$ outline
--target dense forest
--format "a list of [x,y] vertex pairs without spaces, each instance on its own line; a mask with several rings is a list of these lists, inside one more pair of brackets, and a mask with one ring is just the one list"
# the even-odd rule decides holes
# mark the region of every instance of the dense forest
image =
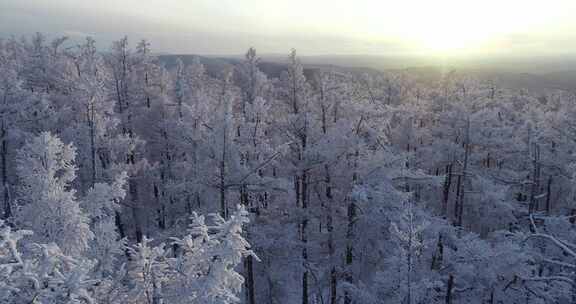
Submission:
[[433,81],[420,81],[408,73],[352,70],[335,67],[305,67],[292,49],[277,75],[263,72],[255,49],[247,50],[245,57],[208,74],[199,57],[185,64],[179,58],[169,65],[157,58],[146,40],[131,48],[126,37],[99,51],[93,38],[79,42],[36,35],[0,41],[0,303],[12,304],[34,303],[115,304],[241,303],[250,304],[360,304],[383,303],[419,304],[576,303],[576,208],[574,204],[576,169],[576,94],[560,90],[541,92],[504,88],[496,81],[478,80],[452,71]]

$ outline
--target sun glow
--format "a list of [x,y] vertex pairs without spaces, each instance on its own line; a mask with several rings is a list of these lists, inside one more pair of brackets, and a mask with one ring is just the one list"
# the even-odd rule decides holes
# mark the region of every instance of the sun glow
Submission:
[[480,49],[485,49],[487,45],[494,42],[500,36],[505,34],[505,30],[499,30],[495,28],[486,27],[485,24],[477,24],[469,23],[467,24],[459,23],[454,24],[449,20],[442,17],[421,25],[420,27],[410,30],[404,33],[404,37],[410,39],[415,49],[420,49],[424,52],[441,53],[447,53],[468,52]]
[[[294,47],[308,54],[366,54],[417,53],[445,55],[460,54],[480,54],[492,51],[513,51],[512,47],[538,52],[552,49],[548,41],[564,42],[567,33],[576,33],[576,22],[572,16],[576,9],[576,0],[335,0],[159,0],[99,0],[96,13],[90,5],[79,5],[73,0],[58,0],[47,2],[36,0],[42,8],[54,12],[66,12],[73,16],[77,15],[76,9],[84,11],[88,15],[104,15],[117,22],[92,27],[82,26],[80,30],[86,32],[118,32],[135,33],[152,41],[182,39],[177,44],[172,42],[172,48],[186,53],[186,41],[192,46],[207,44],[220,37],[219,42],[210,50],[241,49],[252,46],[267,52],[279,52]],[[19,5],[23,1],[11,0]],[[120,28],[116,24],[127,25]]]
[[495,47],[502,49],[509,40],[527,33],[542,32],[545,36],[558,32],[563,22],[570,19],[569,14],[576,9],[576,1],[570,0],[552,0],[548,1],[526,0],[486,0],[480,1],[458,0],[438,0],[432,1],[406,0],[397,2],[363,0],[365,10],[356,23],[360,33],[360,26],[373,39],[386,37],[400,41],[404,41],[417,51],[429,53],[448,54],[471,53],[486,52]]

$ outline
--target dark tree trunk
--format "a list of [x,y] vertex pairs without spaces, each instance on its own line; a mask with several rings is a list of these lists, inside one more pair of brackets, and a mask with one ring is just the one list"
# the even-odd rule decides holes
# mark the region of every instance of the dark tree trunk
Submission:
[[245,283],[246,289],[246,303],[249,304],[254,304],[256,303],[255,298],[255,284],[254,280],[253,263],[253,257],[251,256],[247,256],[245,260],[245,271],[246,279]]
[[3,219],[9,219],[12,215],[12,211],[10,199],[7,172],[7,160],[8,154],[7,156],[8,145],[7,132],[5,128],[4,121],[2,124],[2,129],[1,133],[2,139],[1,153],[2,171],[3,200]]
[[458,178],[458,186],[455,213],[455,226],[462,227],[463,223],[463,214],[465,199],[466,188],[466,184],[468,173],[468,165],[471,146],[470,145],[470,120],[467,120],[465,137],[463,145],[465,150],[464,153],[464,158],[462,170],[461,174]]
[[[244,263],[245,288],[246,302],[248,304],[255,304],[255,284],[253,264],[253,256],[250,255],[245,258]],[[240,203],[245,206],[249,211],[250,202],[246,185],[242,185],[240,188],[240,194],[239,192],[240,199]],[[249,234],[247,229],[246,232],[246,239],[249,240]]]
[[308,248],[307,244],[308,240],[307,231],[308,222],[307,213],[308,204],[307,187],[307,173],[308,172],[304,171],[301,178],[301,193],[302,197],[301,202],[304,213],[303,217],[301,224],[301,233],[302,251],[302,255],[304,271],[302,277],[302,304],[309,304],[308,278],[309,274],[308,269]]
[[529,214],[533,214],[538,208],[538,203],[537,199],[538,191],[540,187],[540,150],[539,146],[535,144],[534,147],[534,154],[532,160],[533,164],[532,181],[530,195],[529,210]]
[[[354,200],[350,199],[347,210],[347,222],[348,220],[346,236],[347,240],[345,259],[346,271],[345,279],[347,283],[352,284],[353,282],[353,275],[352,271],[353,257],[354,247],[353,249],[354,235],[354,224],[356,220],[356,206]],[[352,181],[355,185],[358,179],[357,167],[358,165],[357,160],[359,156],[359,152],[357,149],[355,152],[354,159]],[[352,300],[348,291],[344,291],[344,304],[350,304]]]
[[442,209],[442,213],[444,217],[447,217],[448,211],[448,203],[452,180],[452,171],[453,165],[452,163],[447,165],[446,170],[446,177],[444,185],[443,194]]
[[432,260],[431,269],[433,270],[437,270],[441,269],[443,262],[444,245],[441,233],[438,238],[437,247],[436,253],[434,255]]
[[445,303],[448,304],[452,304],[453,291],[454,283],[454,279],[453,275],[449,275],[449,278],[447,284],[447,288],[445,300],[446,300]]
[[333,232],[334,228],[333,219],[333,202],[334,204],[332,189],[331,179],[329,166],[325,165],[326,176],[325,178],[326,186],[327,210],[327,220],[328,242],[328,249],[330,260],[330,262],[332,265],[330,272],[330,304],[336,304],[337,300],[337,275],[336,268],[334,265],[334,239]]
[[489,303],[490,304],[494,304],[495,302],[495,291],[493,287],[490,294]]
[[546,210],[546,214],[549,216],[551,213],[551,193],[552,183],[553,179],[552,176],[549,176],[548,183],[547,183],[546,202],[546,207],[545,205]]
[[133,206],[131,207],[132,209],[132,214],[134,222],[135,230],[135,236],[137,244],[142,242],[143,234],[139,219],[137,210],[138,202],[138,193],[137,184],[136,182],[133,178],[129,180],[129,193],[130,193]]
[[90,134],[90,138],[91,160],[91,182],[93,188],[96,182],[96,156],[95,133],[95,125],[94,118],[95,120],[94,105],[92,104],[91,103],[88,116],[88,122]]
[[333,266],[330,273],[330,304],[337,304],[337,277],[336,268]]
[[460,213],[459,209],[460,207],[459,202],[460,204],[460,198],[462,189],[461,184],[462,186],[462,175],[458,175],[457,181],[456,184],[456,198],[454,204],[454,226],[459,226],[458,217]]
[[115,214],[115,223],[118,230],[120,240],[121,239],[123,239],[126,235],[125,236],[124,226],[123,226],[121,217],[120,212],[116,211]]
[[226,170],[227,136],[227,130],[224,130],[223,139],[223,145],[222,154],[220,162],[220,181],[219,185],[220,199],[220,214],[224,219],[228,219],[228,210],[226,198],[226,182],[225,178]]
[[[345,262],[347,270],[346,271],[346,281],[351,284],[353,281],[352,269],[353,259],[353,250],[354,224],[356,216],[356,206],[353,200],[351,200],[348,207],[347,215],[348,219],[347,236],[348,241],[346,248]],[[351,299],[349,294],[346,290],[345,295],[345,304],[351,304]]]

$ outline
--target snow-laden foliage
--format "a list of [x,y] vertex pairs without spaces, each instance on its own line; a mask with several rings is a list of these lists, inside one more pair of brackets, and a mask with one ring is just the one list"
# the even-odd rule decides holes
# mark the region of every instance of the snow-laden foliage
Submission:
[[[172,303],[238,303],[243,277],[234,270],[245,256],[253,254],[248,243],[242,236],[242,226],[249,222],[246,210],[239,206],[237,211],[227,221],[214,214],[214,225],[207,226],[203,216],[193,215],[193,223],[188,235],[181,239],[173,238],[174,251],[168,252],[163,244],[156,246],[150,245],[151,240],[145,237],[142,242],[127,249],[130,256],[129,269],[124,275],[124,282],[129,282],[123,292],[118,293],[118,286],[113,286],[114,277],[95,279],[94,263],[81,257],[77,258],[64,254],[56,244],[41,244],[28,242],[22,247],[23,239],[34,234],[30,230],[14,230],[0,221],[0,295],[4,303],[68,303],[72,304],[89,303],[99,303],[95,296],[99,294],[102,301],[107,297],[108,303],[156,303],[165,297],[173,299]],[[24,246],[27,254],[19,252]]]
[[86,260],[78,259],[64,254],[56,244],[47,244],[27,243],[30,253],[25,255],[20,253],[19,248],[23,238],[32,235],[33,231],[25,230],[14,230],[0,221],[0,275],[2,279],[0,285],[0,297],[6,304],[27,303],[40,303],[53,304],[64,303],[68,304],[97,303],[91,294],[91,290],[99,282],[90,278],[92,263]]
[[35,232],[34,239],[43,243],[57,243],[65,254],[76,255],[81,254],[87,250],[89,241],[95,236],[90,229],[88,215],[80,208],[80,203],[76,197],[76,190],[70,189],[71,183],[75,180],[77,168],[74,163],[76,150],[71,144],[66,145],[58,138],[46,131],[28,141],[18,152],[17,166],[18,175],[21,181],[20,195],[21,207],[17,214],[17,218],[21,225]]
[[144,39],[132,46],[127,36],[113,43],[109,50],[100,51],[92,37],[80,42],[37,34],[27,38],[0,40],[0,202],[2,219],[0,249],[0,303],[103,303],[107,304],[230,303],[286,303],[321,304],[384,303],[420,304],[575,303],[574,272],[576,145],[574,93],[561,90],[516,90],[490,79],[476,79],[454,71],[424,76],[418,71],[380,71],[306,65],[292,49],[283,63],[264,61],[252,47],[240,59],[220,59],[197,56],[156,56],[150,43]]
[[177,246],[176,257],[168,260],[168,264],[184,277],[174,280],[174,286],[167,285],[173,294],[174,303],[211,303],[215,304],[236,303],[240,302],[239,296],[244,281],[243,277],[236,271],[236,267],[241,264],[242,259],[250,255],[254,255],[250,250],[250,244],[242,237],[242,226],[249,222],[248,213],[244,208],[239,206],[236,212],[231,215],[229,220],[225,220],[218,214],[212,214],[213,225],[206,225],[204,217],[193,213],[191,218],[192,222],[189,229],[189,234],[180,239],[174,237],[173,244]]
[[127,176],[125,172],[120,173],[111,185],[104,183],[97,183],[91,188],[83,199],[82,205],[84,209],[89,215],[91,222],[90,228],[94,234],[94,238],[90,242],[88,251],[90,256],[98,261],[97,269],[105,273],[110,273],[114,268],[116,259],[121,255],[125,246],[125,240],[121,238],[116,228],[115,217],[120,208],[119,202],[124,198],[126,194],[125,187]]
[[191,217],[192,222],[187,234],[181,238],[172,238],[170,247],[163,243],[156,245],[152,245],[152,240],[144,237],[143,242],[128,248],[130,259],[128,274],[132,281],[129,303],[157,303],[162,299],[175,303],[204,303],[223,304],[240,302],[239,296],[245,279],[235,270],[245,256],[254,255],[250,249],[250,245],[242,235],[242,226],[249,222],[247,210],[239,206],[236,212],[231,215],[229,220],[225,220],[218,214],[211,214],[213,224],[207,224],[204,216],[193,213]]

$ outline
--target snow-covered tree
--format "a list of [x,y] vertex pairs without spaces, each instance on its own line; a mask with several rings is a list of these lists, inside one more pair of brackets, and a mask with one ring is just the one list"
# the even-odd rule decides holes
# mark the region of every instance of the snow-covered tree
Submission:
[[170,264],[183,276],[173,282],[172,291],[180,296],[172,301],[179,303],[210,303],[217,304],[240,303],[239,295],[245,279],[236,271],[236,267],[241,264],[243,258],[253,254],[250,250],[250,245],[242,236],[242,226],[249,222],[248,213],[243,206],[239,206],[227,221],[218,214],[213,214],[213,225],[206,224],[204,216],[200,216],[194,213],[188,235],[183,238],[175,238],[173,243],[178,245],[177,257],[170,260]]
[[[110,50],[101,53],[92,37],[77,45],[75,39],[38,35],[0,40],[0,169],[2,217],[8,223],[0,227],[0,303],[148,303],[304,303],[352,304],[356,303],[533,304],[574,302],[574,256],[576,132],[575,94],[565,90],[512,89],[495,80],[475,79],[464,72],[451,71],[423,77],[420,70],[386,71],[305,64],[292,50],[284,64],[267,61],[250,48],[243,59],[157,55],[145,39],[132,47],[127,37],[114,42]],[[231,202],[238,202],[243,208],[235,212]]]
[[108,274],[112,272],[114,268],[116,259],[122,254],[125,247],[125,240],[121,238],[115,221],[117,212],[120,210],[120,203],[126,195],[125,186],[128,175],[124,172],[117,176],[115,181],[112,184],[98,183],[91,188],[83,199],[82,206],[89,216],[91,229],[94,234],[94,238],[90,241],[88,250],[89,256],[97,261],[96,270],[100,271],[104,274]]
[[76,255],[84,253],[88,247],[90,241],[94,236],[89,226],[89,219],[76,197],[76,192],[70,186],[76,176],[76,168],[74,161],[76,150],[71,144],[66,145],[57,137],[47,132],[43,132],[30,140],[20,149],[17,161],[17,170],[21,183],[19,200],[20,206],[17,215],[18,221],[22,226],[35,232],[34,239],[44,243],[57,243],[65,254]]
[[65,255],[56,244],[46,244],[29,243],[29,249],[30,253],[25,255],[19,252],[21,247],[19,243],[24,237],[33,235],[33,231],[25,230],[14,230],[0,222],[0,297],[3,303],[11,304],[22,303],[38,303],[55,304],[60,303],[75,304],[96,303],[91,291],[99,282],[90,278],[90,272],[93,265],[88,261]]
[[143,242],[129,248],[131,259],[128,271],[132,282],[130,303],[160,303],[164,301],[174,303],[204,303],[223,304],[240,303],[239,295],[242,289],[244,278],[235,270],[246,256],[253,255],[249,244],[242,236],[242,226],[249,222],[248,212],[240,205],[227,221],[218,214],[211,214],[214,224],[207,224],[204,216],[193,213],[191,218],[192,222],[187,234],[181,238],[172,238],[172,244],[170,252],[164,243],[155,246],[150,244],[152,240],[145,238]]

